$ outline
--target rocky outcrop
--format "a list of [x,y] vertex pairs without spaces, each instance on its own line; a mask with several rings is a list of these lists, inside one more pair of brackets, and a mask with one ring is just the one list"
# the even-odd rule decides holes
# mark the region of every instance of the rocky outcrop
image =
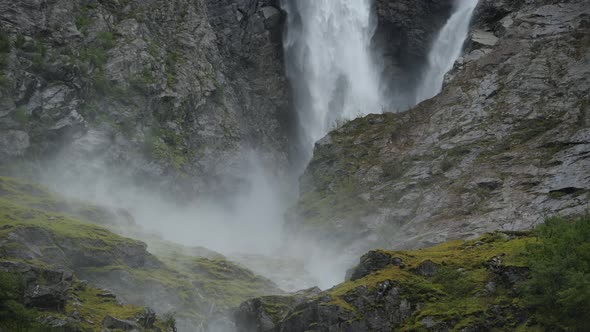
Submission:
[[13,274],[18,274],[22,279],[23,287],[22,294],[23,304],[26,306],[48,311],[61,312],[65,311],[65,307],[68,297],[68,290],[72,287],[73,281],[73,276],[71,272],[39,268],[22,263],[17,263],[9,261],[2,261],[0,264],[0,271]]
[[[353,280],[338,285],[294,306],[283,305],[294,302],[295,297],[261,298],[242,303],[236,322],[241,331],[346,331],[477,331],[526,329],[535,324],[529,318],[528,308],[523,305],[517,289],[524,279],[520,277],[527,268],[521,265],[523,255],[522,248],[530,239],[526,234],[506,233],[493,233],[473,241],[457,241],[426,249],[404,252],[374,251],[362,257],[355,271],[366,271]],[[269,313],[281,313],[270,320]],[[275,308],[287,309],[286,313]]]
[[234,319],[238,332],[267,332],[280,331],[281,322],[291,310],[317,296],[322,292],[317,287],[297,292],[287,296],[269,296],[248,300],[241,304],[234,314]]
[[307,236],[342,244],[352,251],[359,253],[375,247],[397,248],[423,246],[454,238],[470,238],[495,229],[514,230],[527,229],[552,214],[571,215],[583,213],[587,207],[590,184],[589,104],[590,74],[589,9],[584,1],[561,1],[559,5],[539,3],[516,6],[517,2],[484,2],[478,14],[474,28],[485,33],[487,41],[498,38],[495,42],[482,42],[481,33],[477,34],[467,53],[458,63],[442,93],[407,112],[396,114],[371,115],[348,123],[316,144],[314,157],[301,181],[302,195],[290,225]]
[[258,0],[237,2],[231,1],[118,1],[96,0],[79,3],[58,0],[46,2],[2,0],[0,6],[0,161],[5,168],[11,168],[17,158],[36,161],[57,158],[63,167],[94,176],[113,166],[131,176],[142,177],[142,182],[164,184],[178,192],[207,192],[224,190],[220,182],[235,182],[236,168],[243,159],[241,153],[256,148],[265,160],[271,161],[280,169],[286,167],[286,139],[284,119],[288,100],[281,62],[282,15],[273,2]]
[[391,257],[388,253],[378,250],[374,250],[362,256],[358,265],[349,271],[349,276],[345,279],[353,281],[360,279],[372,273],[385,268],[390,265],[395,266],[405,267],[401,258],[397,257]]

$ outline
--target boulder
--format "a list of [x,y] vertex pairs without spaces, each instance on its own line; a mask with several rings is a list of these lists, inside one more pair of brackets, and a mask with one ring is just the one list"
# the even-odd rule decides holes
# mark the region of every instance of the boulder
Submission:
[[481,30],[476,30],[472,33],[471,37],[471,41],[479,48],[486,47],[490,48],[494,46],[498,43],[499,39],[499,38],[495,36],[492,32],[489,32]]
[[103,320],[101,325],[105,328],[115,330],[132,331],[136,330],[139,331],[139,327],[138,324],[133,321],[114,318],[114,317],[107,315]]
[[389,265],[403,267],[403,261],[397,257],[393,257],[389,254],[383,251],[375,250],[362,256],[358,265],[347,273],[347,279],[352,281],[360,279],[376,271],[381,270]]

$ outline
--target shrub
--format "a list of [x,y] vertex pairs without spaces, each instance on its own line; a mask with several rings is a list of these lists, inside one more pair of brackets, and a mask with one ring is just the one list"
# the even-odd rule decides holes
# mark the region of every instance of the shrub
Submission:
[[41,325],[35,322],[37,314],[34,310],[25,308],[21,301],[22,290],[23,285],[22,280],[17,275],[0,271],[0,329],[4,328],[5,329],[16,332],[25,331],[31,332],[34,331],[42,331]]
[[551,218],[535,230],[537,241],[527,246],[527,258],[531,271],[530,278],[523,287],[523,295],[527,304],[533,309],[537,320],[553,330],[580,331],[587,331],[588,326],[587,319],[590,315],[590,215],[571,222],[561,218]]

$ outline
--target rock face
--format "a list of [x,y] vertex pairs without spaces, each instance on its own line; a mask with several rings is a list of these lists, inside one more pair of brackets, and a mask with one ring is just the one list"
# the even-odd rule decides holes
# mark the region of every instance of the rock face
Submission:
[[379,52],[380,59],[384,62],[382,79],[389,85],[388,89],[399,98],[408,100],[391,100],[391,102],[405,108],[413,102],[415,93],[414,88],[419,82],[421,77],[421,71],[428,60],[428,54],[435,37],[450,16],[454,4],[454,0],[422,0],[418,1],[406,0],[376,0],[377,25],[373,43]]
[[[54,158],[59,151],[59,159],[70,167],[79,166],[80,171],[91,167],[90,174],[115,165],[136,176],[148,176],[153,182],[169,184],[181,191],[212,191],[213,185],[233,175],[243,152],[256,148],[263,158],[283,169],[287,165],[286,147],[287,85],[282,73],[281,36],[283,16],[274,2],[259,0],[240,1],[182,0],[172,2],[163,0],[129,1],[92,0],[78,3],[57,0],[46,2],[1,0],[0,8],[0,164],[11,166],[16,158],[39,159]],[[186,181],[187,176],[195,181]]]
[[590,186],[590,124],[588,115],[590,111],[590,9],[585,1],[562,1],[558,4],[484,1],[478,10],[475,22],[476,38],[468,46],[467,54],[458,63],[442,93],[407,112],[396,114],[372,115],[354,121],[331,133],[316,145],[314,157],[301,181],[302,196],[296,208],[291,226],[307,236],[344,244],[358,254],[375,247],[399,248],[429,245],[451,238],[470,238],[495,229],[513,230],[526,229],[550,215],[575,215],[586,211]]
[[281,322],[292,309],[306,302],[320,294],[321,290],[317,288],[313,288],[297,292],[288,296],[269,296],[248,300],[241,304],[234,314],[234,319],[238,332],[267,332],[280,331]]

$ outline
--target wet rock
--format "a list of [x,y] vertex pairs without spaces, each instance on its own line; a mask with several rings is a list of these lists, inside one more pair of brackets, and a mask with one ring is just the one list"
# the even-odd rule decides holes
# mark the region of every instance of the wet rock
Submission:
[[480,30],[476,30],[472,33],[471,38],[472,42],[478,46],[479,47],[487,47],[489,48],[494,46],[498,43],[499,39],[499,38],[494,35],[493,33]]
[[373,42],[376,48],[381,51],[385,67],[382,74],[385,80],[389,83],[391,91],[402,91],[400,98],[406,97],[412,99],[414,92],[412,88],[420,77],[420,70],[427,61],[428,52],[435,37],[450,16],[454,2],[450,0],[420,0],[416,1],[408,0],[395,1],[387,0],[377,0],[376,4],[377,16],[377,25]]
[[234,319],[238,332],[268,332],[279,331],[281,322],[288,314],[292,310],[312,298],[318,296],[322,291],[318,288],[312,288],[304,290],[285,296],[271,296],[253,299],[243,302],[234,314]]
[[128,320],[124,320],[115,318],[111,316],[108,315],[103,319],[102,324],[103,327],[108,329],[128,331],[135,331],[133,330],[139,331],[139,327],[135,322]]
[[272,29],[276,27],[280,22],[282,18],[282,14],[281,14],[280,10],[275,7],[271,6],[265,6],[260,9],[264,19],[264,22],[266,29]]

